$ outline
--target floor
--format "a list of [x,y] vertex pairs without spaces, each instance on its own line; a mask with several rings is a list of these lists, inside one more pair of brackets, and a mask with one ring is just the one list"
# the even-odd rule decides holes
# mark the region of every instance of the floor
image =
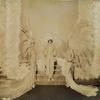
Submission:
[[37,87],[33,89],[27,93],[20,97],[15,100],[100,100],[100,93],[97,93],[99,94],[95,97],[87,97],[83,96],[76,92],[70,89],[65,87],[66,86],[35,86]]

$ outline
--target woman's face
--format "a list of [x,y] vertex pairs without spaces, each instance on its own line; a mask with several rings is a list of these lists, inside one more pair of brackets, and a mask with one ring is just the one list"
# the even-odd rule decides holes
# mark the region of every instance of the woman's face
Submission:
[[49,42],[47,43],[52,44],[53,42],[53,40],[51,39],[47,41]]

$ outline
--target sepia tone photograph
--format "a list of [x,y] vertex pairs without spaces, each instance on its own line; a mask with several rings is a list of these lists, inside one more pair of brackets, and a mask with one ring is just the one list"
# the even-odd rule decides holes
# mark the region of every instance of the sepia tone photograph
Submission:
[[0,0],[0,100],[100,100],[100,0]]

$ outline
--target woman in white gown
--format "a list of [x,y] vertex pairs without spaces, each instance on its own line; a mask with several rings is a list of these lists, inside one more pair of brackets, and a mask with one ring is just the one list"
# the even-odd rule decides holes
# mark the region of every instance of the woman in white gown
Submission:
[[54,68],[54,64],[56,55],[56,51],[54,43],[52,39],[49,39],[46,47],[44,51],[44,57],[46,69],[46,73],[48,77],[48,80],[52,80],[53,78]]

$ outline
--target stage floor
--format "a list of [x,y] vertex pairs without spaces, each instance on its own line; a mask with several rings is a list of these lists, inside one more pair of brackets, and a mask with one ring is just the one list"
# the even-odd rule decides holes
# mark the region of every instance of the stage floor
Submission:
[[35,86],[37,87],[33,89],[27,93],[20,97],[14,100],[100,100],[100,90],[97,96],[95,97],[87,97],[83,96],[76,92],[71,89],[67,88],[64,86]]

